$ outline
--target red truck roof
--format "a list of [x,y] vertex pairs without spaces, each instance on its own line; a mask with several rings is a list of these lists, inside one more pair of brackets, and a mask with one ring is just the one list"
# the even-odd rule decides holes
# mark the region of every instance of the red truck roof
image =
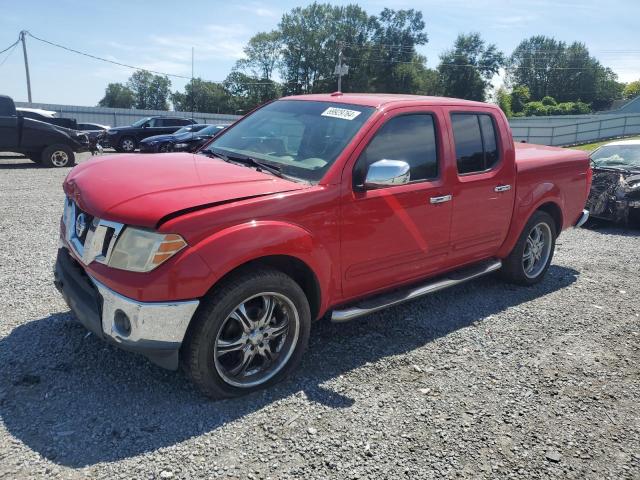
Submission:
[[487,103],[444,97],[414,95],[402,94],[380,94],[358,93],[345,93],[336,92],[329,94],[314,94],[291,96],[282,98],[281,100],[310,101],[324,101],[374,107],[378,108],[384,105],[395,103],[401,103],[403,104],[416,102],[427,103],[434,105],[460,105],[480,107],[487,107]]

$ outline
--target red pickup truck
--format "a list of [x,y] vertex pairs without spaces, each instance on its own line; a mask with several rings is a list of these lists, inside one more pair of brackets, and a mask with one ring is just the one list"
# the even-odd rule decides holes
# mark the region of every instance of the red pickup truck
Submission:
[[583,152],[523,144],[514,145],[507,120],[496,105],[434,97],[334,93],[283,98],[253,111],[196,153],[129,154],[93,159],[73,168],[64,183],[65,201],[54,281],[78,320],[102,339],[143,354],[167,369],[183,365],[194,382],[208,395],[219,398],[240,395],[279,381],[300,362],[313,321],[330,313],[332,321],[343,322],[497,270],[509,281],[528,286],[542,280],[552,259],[556,236],[564,229],[584,223],[589,213],[583,210],[592,179],[588,156]]

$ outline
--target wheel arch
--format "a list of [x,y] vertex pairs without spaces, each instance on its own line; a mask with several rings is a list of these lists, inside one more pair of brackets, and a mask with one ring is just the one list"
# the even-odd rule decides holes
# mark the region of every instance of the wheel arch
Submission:
[[309,300],[312,315],[314,319],[323,314],[336,290],[332,258],[327,248],[308,231],[301,226],[282,221],[266,220],[257,220],[230,227],[200,241],[193,247],[197,253],[208,266],[212,275],[207,278],[208,285],[207,294],[227,278],[241,270],[245,270],[260,266],[266,266],[279,270],[293,278],[302,288]]
[[519,220],[513,223],[506,239],[499,251],[497,255],[500,259],[507,257],[515,246],[530,218],[538,211],[543,211],[551,216],[554,221],[556,229],[556,238],[560,234],[563,228],[564,217],[560,203],[557,199],[551,199],[547,198],[539,201],[536,205],[529,209],[526,215],[519,215]]
[[256,269],[265,267],[277,270],[291,277],[301,288],[305,294],[309,302],[312,320],[317,318],[321,308],[322,295],[319,280],[312,268],[302,260],[294,256],[288,255],[280,254],[278,255],[269,255],[255,258],[247,261],[235,267],[220,277],[211,287],[207,292],[205,296],[211,295],[213,291],[228,280],[234,277]]
[[559,205],[553,201],[549,201],[539,206],[531,215],[537,211],[543,211],[549,214],[553,219],[555,224],[556,230],[556,235],[559,235],[562,230],[563,222],[563,214],[561,209]]

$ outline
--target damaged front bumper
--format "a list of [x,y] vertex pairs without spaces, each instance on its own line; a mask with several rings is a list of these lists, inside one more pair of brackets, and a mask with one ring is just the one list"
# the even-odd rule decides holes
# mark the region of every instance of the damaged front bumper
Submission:
[[587,205],[591,217],[607,220],[627,225],[640,222],[640,174],[635,174],[623,171],[599,170],[594,168],[593,182]]
[[76,319],[98,337],[123,349],[142,354],[161,367],[173,370],[178,368],[179,350],[191,319],[199,304],[199,300],[167,302],[140,302],[118,294],[89,275],[73,257],[66,248],[59,248],[55,269],[55,285],[61,293]]

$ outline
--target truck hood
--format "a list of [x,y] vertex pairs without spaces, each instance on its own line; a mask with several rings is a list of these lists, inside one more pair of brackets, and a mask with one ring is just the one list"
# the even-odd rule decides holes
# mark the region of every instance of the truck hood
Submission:
[[138,155],[126,154],[102,157],[79,164],[70,172],[63,185],[66,195],[76,201],[82,210],[100,218],[132,225],[154,228],[167,216],[181,212],[256,197],[308,188],[307,184],[297,183],[257,171],[253,168],[228,163],[216,158],[186,153]]

